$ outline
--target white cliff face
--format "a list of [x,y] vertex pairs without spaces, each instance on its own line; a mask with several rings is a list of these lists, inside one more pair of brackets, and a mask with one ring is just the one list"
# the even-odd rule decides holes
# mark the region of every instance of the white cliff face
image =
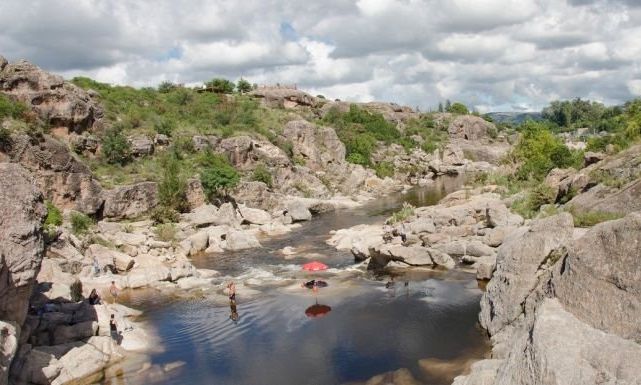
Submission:
[[16,352],[21,328],[27,315],[29,300],[44,253],[44,241],[42,225],[46,212],[43,202],[42,194],[37,190],[29,173],[18,164],[0,163],[0,385],[7,384],[8,369]]

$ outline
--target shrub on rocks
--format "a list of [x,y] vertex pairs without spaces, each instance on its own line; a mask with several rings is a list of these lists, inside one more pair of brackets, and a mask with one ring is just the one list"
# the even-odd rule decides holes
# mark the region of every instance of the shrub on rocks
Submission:
[[83,296],[82,294],[83,290],[82,283],[80,280],[76,279],[71,285],[70,288],[70,292],[72,301],[77,302],[81,301],[83,300]]
[[272,176],[268,169],[262,164],[259,164],[255,169],[252,175],[252,181],[257,181],[265,183],[268,187],[272,188]]
[[71,221],[72,231],[75,235],[83,235],[87,233],[94,223],[92,219],[86,215],[78,212],[73,212],[70,217]]

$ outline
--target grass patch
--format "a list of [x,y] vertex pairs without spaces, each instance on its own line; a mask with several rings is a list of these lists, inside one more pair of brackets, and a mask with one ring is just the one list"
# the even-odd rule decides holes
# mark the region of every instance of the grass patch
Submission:
[[269,188],[272,188],[272,176],[270,172],[265,165],[261,163],[257,165],[252,174],[251,180],[253,181],[257,181],[265,183]]
[[575,227],[591,227],[599,223],[607,221],[619,219],[625,216],[623,214],[606,212],[598,211],[580,211],[572,207],[567,211],[573,216],[574,222]]
[[393,214],[387,221],[388,223],[392,224],[404,221],[415,215],[415,207],[407,202],[404,202],[402,208],[398,211]]

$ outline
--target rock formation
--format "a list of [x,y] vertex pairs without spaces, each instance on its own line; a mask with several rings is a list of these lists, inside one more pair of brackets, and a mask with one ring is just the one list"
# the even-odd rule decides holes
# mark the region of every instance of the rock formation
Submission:
[[48,199],[52,201],[57,207],[74,209],[87,214],[95,214],[103,204],[102,189],[99,183],[94,179],[90,170],[75,155],[71,153],[66,145],[48,135],[37,138],[32,138],[27,135],[13,135],[12,140],[12,145],[9,153],[11,161],[19,163],[32,173],[40,189]]
[[86,130],[96,130],[102,126],[103,110],[89,93],[74,85],[65,81],[61,76],[51,74],[26,61],[20,61],[10,64],[0,57],[0,61],[4,63],[0,70],[0,91],[24,103],[33,110],[54,129],[61,128],[65,131],[80,133]]
[[46,213],[42,195],[35,186],[29,173],[18,164],[0,163],[0,385],[7,384],[8,370],[20,340],[20,331],[26,317],[30,298],[44,253],[44,238],[42,226]]
[[565,214],[536,221],[508,237],[499,251],[496,271],[481,302],[481,323],[491,335],[493,346],[493,359],[474,364],[470,375],[456,378],[455,385],[490,384],[515,384],[568,385],[609,383],[616,384],[634,384],[641,378],[641,370],[637,364],[641,359],[641,328],[638,323],[641,298],[638,278],[641,274],[641,250],[638,246],[641,241],[641,214],[633,213],[622,219],[603,223],[594,227],[577,240],[573,240],[571,219]]

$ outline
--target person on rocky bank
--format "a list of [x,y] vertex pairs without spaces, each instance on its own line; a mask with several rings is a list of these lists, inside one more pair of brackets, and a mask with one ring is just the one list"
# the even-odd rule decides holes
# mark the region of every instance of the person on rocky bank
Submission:
[[115,281],[112,281],[110,286],[109,291],[112,297],[113,303],[116,303],[117,298],[119,294],[119,288],[116,286]]

